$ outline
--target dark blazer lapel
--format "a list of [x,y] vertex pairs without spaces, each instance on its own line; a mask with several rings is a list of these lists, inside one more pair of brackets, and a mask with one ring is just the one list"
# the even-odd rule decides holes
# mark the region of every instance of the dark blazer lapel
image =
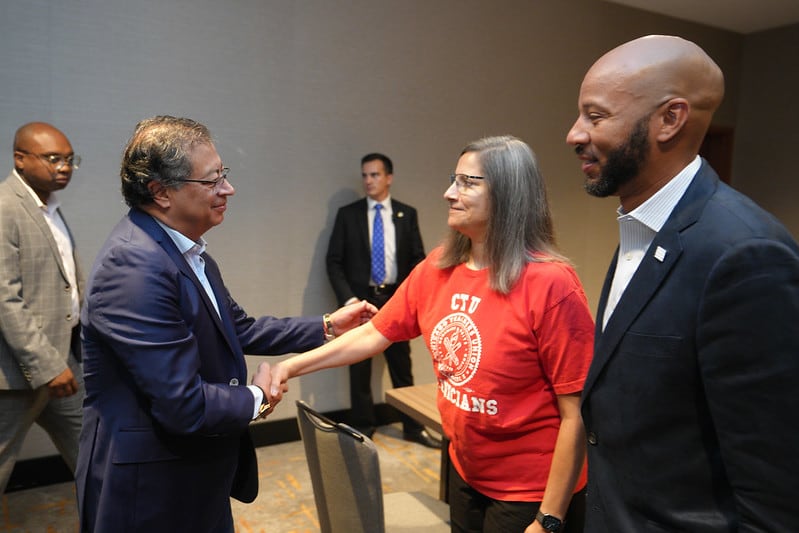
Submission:
[[[224,335],[228,343],[232,345],[232,341],[229,337],[228,331],[225,327],[221,320],[201,283],[190,266],[173,241],[169,236],[158,224],[153,217],[146,213],[135,208],[130,211],[130,218],[132,222],[138,226],[155,240],[162,247],[172,260],[183,275],[187,276],[193,283],[197,289],[206,307],[209,314],[212,318],[220,332]],[[218,302],[221,310],[222,304]]]
[[615,274],[615,270],[618,260],[619,248],[618,245],[613,257],[604,282],[597,311],[596,328],[596,338],[598,338],[602,331],[602,325],[604,318],[604,311],[607,304],[612,283]]
[[[615,350],[622,338],[641,311],[660,287],[664,279],[676,263],[682,252],[678,231],[668,230],[664,227],[650,246],[639,267],[634,275],[609,319],[605,329],[601,332],[601,318],[598,318],[596,345],[593,361],[583,389],[588,391]],[[663,261],[656,260],[654,252],[660,247],[666,251]],[[616,259],[609,274],[611,283]],[[603,289],[603,307],[607,299],[607,295]]]
[[227,299],[225,297],[227,293],[225,289],[221,274],[215,261],[207,253],[203,253],[206,267],[206,276],[218,301],[220,315],[225,338],[233,353],[242,355],[240,359],[240,372],[246,376],[246,366],[233,322]]
[[369,220],[368,205],[366,199],[364,198],[359,201],[357,208],[357,213],[358,219],[356,224],[359,229],[359,234],[364,252],[365,253],[364,260],[370,260],[371,254],[371,245],[369,237]]
[[394,200],[391,201],[392,207],[392,220],[395,230],[395,248],[397,254],[399,254],[400,243],[406,242],[407,238],[405,234],[407,230],[406,219],[402,206]]
[[[703,160],[703,165],[647,251],[639,267],[622,296],[608,322],[605,330],[601,331],[601,317],[598,311],[596,343],[593,362],[590,368],[583,391],[589,390],[616,349],[622,338],[646,305],[661,287],[665,278],[677,263],[683,251],[680,233],[695,222],[699,217],[706,203],[714,191],[718,182],[715,174]],[[615,256],[601,296],[600,309],[604,310],[616,262]],[[659,248],[666,254],[659,259],[655,256]]]

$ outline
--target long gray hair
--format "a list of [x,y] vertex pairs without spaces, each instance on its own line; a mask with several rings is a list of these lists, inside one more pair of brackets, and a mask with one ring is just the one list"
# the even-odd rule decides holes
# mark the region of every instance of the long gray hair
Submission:
[[[569,261],[557,251],[552,220],[543,178],[539,170],[535,155],[528,145],[513,136],[495,136],[480,139],[465,146],[460,155],[473,152],[477,154],[489,195],[489,218],[486,237],[486,248],[491,288],[503,294],[509,293],[521,274],[526,263],[541,261]],[[466,262],[471,252],[471,239],[453,229],[444,240],[443,253],[437,266],[447,268]]]

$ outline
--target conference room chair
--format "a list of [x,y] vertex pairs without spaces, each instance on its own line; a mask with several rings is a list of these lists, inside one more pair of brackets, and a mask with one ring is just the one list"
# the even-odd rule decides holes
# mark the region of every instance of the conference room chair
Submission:
[[407,492],[383,493],[377,448],[370,438],[347,424],[335,422],[313,409],[304,401],[297,401],[298,423],[309,469],[321,533],[446,533],[450,532],[448,504],[421,492]]

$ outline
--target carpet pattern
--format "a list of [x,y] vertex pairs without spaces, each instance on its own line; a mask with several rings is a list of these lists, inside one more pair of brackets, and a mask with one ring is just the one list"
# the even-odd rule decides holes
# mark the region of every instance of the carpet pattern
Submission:
[[[232,500],[233,515],[237,533],[317,533],[319,529],[311,484],[302,443],[298,441],[258,448],[260,492],[255,501],[249,505]],[[63,483],[5,494],[0,501],[0,533],[69,533],[78,531],[74,483]],[[378,449],[384,492],[420,491],[438,498],[440,451],[402,440],[401,425],[394,424],[378,428],[373,439]]]

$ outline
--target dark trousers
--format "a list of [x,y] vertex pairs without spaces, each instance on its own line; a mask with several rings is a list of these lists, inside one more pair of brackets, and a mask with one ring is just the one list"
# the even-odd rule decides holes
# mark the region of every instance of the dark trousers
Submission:
[[[523,533],[531,523],[539,509],[541,502],[516,502],[495,500],[480,493],[467,484],[456,471],[450,462],[450,467],[448,494],[450,508],[451,528],[452,533]],[[565,520],[563,533],[582,533],[585,514],[585,489],[573,495]]]
[[[365,432],[373,431],[376,425],[376,421],[371,386],[371,378],[372,358],[368,359],[349,366],[350,380],[351,414],[352,425]],[[406,341],[394,343],[387,348],[384,353],[389,373],[393,387],[396,388],[413,385],[410,354],[410,343]],[[416,433],[424,429],[421,425],[411,419],[406,415],[400,414],[403,426],[403,431],[407,433]]]
[[[372,358],[367,359],[349,367],[350,381],[351,415],[351,425],[368,434],[374,431],[377,424],[371,387],[371,380]],[[397,388],[414,385],[410,354],[410,344],[407,340],[391,344],[385,351],[384,355],[393,387]],[[406,415],[400,413],[404,433],[419,433],[424,427]],[[366,299],[380,309],[393,293],[393,289],[390,293],[370,294]]]

